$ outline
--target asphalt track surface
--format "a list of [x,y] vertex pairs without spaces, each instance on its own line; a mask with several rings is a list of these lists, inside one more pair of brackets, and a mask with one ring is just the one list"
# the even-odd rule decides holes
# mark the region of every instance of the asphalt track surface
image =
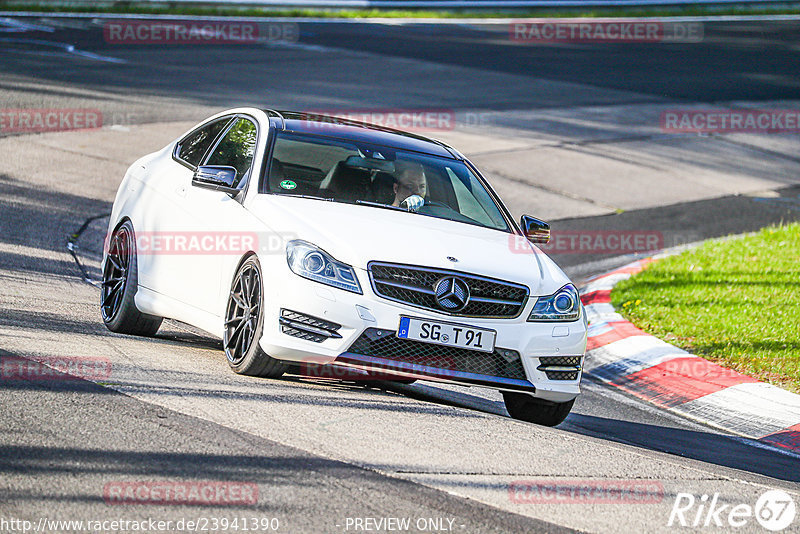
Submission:
[[[136,157],[123,146],[139,131],[158,136],[148,125],[197,121],[214,110],[244,104],[307,109],[334,107],[446,108],[491,111],[650,105],[654,103],[787,102],[800,99],[800,27],[797,22],[706,23],[703,43],[650,45],[516,46],[495,29],[466,25],[300,24],[300,42],[265,46],[115,46],[104,42],[100,26],[62,20],[50,30],[0,35],[0,96],[3,108],[96,107],[122,124],[108,132],[5,136],[0,184],[0,322],[3,357],[80,356],[112,358],[115,376],[100,384],[71,380],[3,380],[0,469],[0,516],[23,518],[99,519],[117,517],[233,516],[240,512],[281,519],[284,532],[344,532],[347,517],[453,518],[456,532],[557,532],[563,526],[591,531],[663,531],[676,493],[722,494],[726,502],[752,502],[768,488],[783,488],[800,500],[800,460],[667,414],[587,379],[572,415],[555,431],[509,420],[497,395],[472,389],[443,387],[428,383],[379,389],[293,377],[280,381],[248,379],[229,374],[216,341],[170,321],[155,340],[132,339],[107,333],[97,315],[97,289],[86,283],[65,248],[66,239],[90,217],[107,213],[123,169]],[[557,218],[553,228],[662,229],[699,239],[749,231],[784,220],[800,220],[798,175],[787,174],[769,194],[716,196],[678,203],[648,202],[620,213]],[[105,505],[101,490],[110,480],[239,480],[259,484],[259,504],[243,509],[182,506],[122,507]],[[660,504],[573,504],[541,506],[508,502],[508,482],[535,478],[551,480],[658,480],[667,492]],[[567,254],[556,258],[577,275],[625,261],[612,254]],[[798,159],[771,146],[764,150],[795,165]],[[83,237],[97,241],[103,227],[94,224]],[[81,56],[56,44],[67,43],[96,57]],[[741,531],[760,531],[754,522]]]

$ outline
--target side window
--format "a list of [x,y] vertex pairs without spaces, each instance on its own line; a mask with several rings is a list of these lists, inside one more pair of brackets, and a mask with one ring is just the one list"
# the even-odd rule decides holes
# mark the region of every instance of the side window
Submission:
[[224,118],[204,126],[189,134],[181,143],[178,150],[178,158],[193,166],[198,166],[201,160],[213,142],[219,134],[228,123],[231,118]]
[[237,174],[233,187],[238,187],[249,172],[252,164],[256,146],[257,129],[254,123],[248,119],[240,118],[232,126],[214,149],[205,164],[212,165],[230,166],[236,168]]

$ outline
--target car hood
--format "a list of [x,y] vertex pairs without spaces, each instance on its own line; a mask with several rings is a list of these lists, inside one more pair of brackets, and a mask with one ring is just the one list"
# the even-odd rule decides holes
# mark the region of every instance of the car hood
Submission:
[[548,256],[520,236],[477,226],[421,215],[380,208],[281,195],[267,195],[259,194],[247,205],[250,211],[274,231],[281,233],[287,239],[301,239],[317,245],[338,260],[365,270],[369,261],[377,261],[424,266],[455,270],[525,284],[534,295],[550,294],[570,281]]

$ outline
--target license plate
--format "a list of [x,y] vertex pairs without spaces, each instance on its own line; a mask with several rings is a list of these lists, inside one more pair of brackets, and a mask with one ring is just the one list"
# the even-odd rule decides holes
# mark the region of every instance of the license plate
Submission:
[[459,324],[447,323],[407,317],[401,317],[397,334],[397,338],[410,339],[435,344],[469,349],[486,352],[493,352],[495,342],[496,332],[492,330],[476,328]]

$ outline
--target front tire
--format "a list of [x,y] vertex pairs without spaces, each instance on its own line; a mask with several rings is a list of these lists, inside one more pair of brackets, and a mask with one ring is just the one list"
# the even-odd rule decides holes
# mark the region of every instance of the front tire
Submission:
[[564,421],[569,414],[574,404],[575,399],[567,402],[559,403],[538,399],[527,394],[511,392],[503,392],[503,396],[506,408],[509,414],[514,419],[551,427],[556,426]]
[[138,287],[138,277],[136,249],[133,225],[130,221],[126,221],[114,231],[109,242],[109,248],[103,268],[103,279],[101,289],[101,314],[105,325],[111,332],[142,336],[154,336],[162,322],[162,318],[141,313],[135,306],[134,298]]
[[245,375],[278,378],[288,369],[289,365],[267,355],[258,345],[263,332],[263,285],[260,264],[254,255],[247,258],[242,264],[234,277],[229,296],[224,325],[223,345],[229,365],[234,372]]

